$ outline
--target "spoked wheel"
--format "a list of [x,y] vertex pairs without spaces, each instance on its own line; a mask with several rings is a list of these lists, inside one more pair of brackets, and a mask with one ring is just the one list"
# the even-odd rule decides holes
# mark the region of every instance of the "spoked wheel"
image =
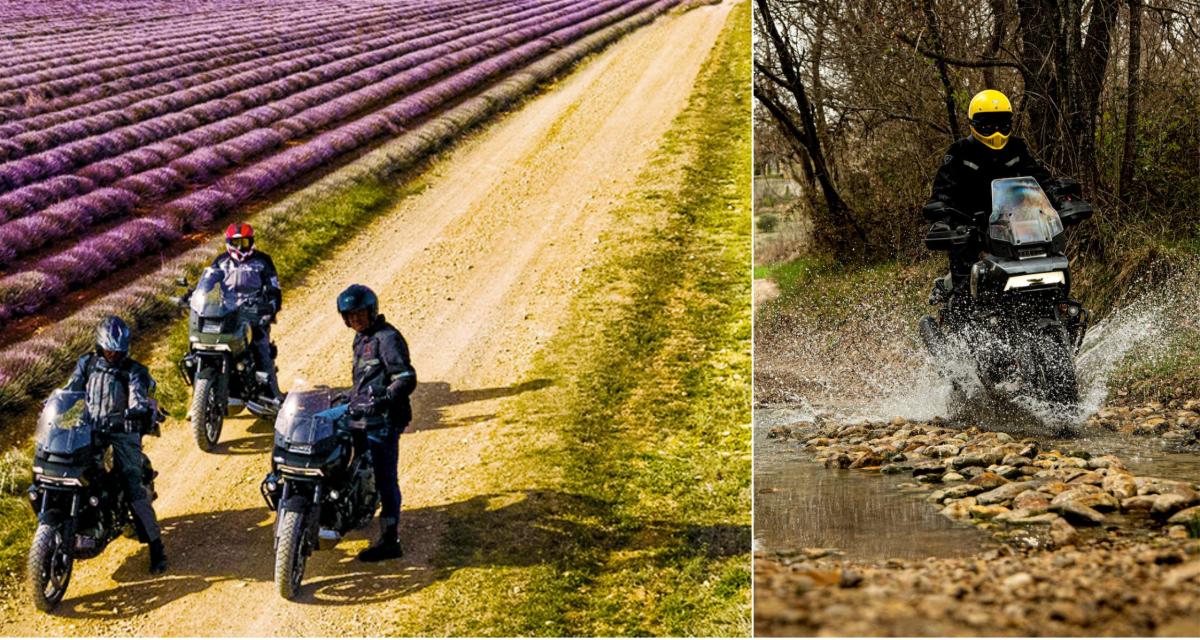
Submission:
[[194,385],[191,412],[192,425],[196,441],[201,450],[208,452],[214,448],[220,436],[223,425],[224,411],[220,381],[216,373],[210,370],[206,370],[197,375]]
[[276,549],[274,577],[279,594],[284,598],[290,600],[294,598],[299,591],[306,565],[309,530],[302,511],[285,510],[280,513],[281,521]]
[[29,553],[27,571],[31,593],[36,608],[45,612],[53,610],[63,599],[69,583],[73,566],[73,541],[67,539],[63,526],[53,526],[40,523],[35,532]]

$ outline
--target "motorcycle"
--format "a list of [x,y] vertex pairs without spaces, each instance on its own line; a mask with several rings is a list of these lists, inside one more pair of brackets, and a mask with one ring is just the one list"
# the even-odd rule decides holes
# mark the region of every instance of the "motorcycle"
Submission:
[[[267,372],[260,371],[252,344],[255,333],[270,316],[258,313],[258,305],[239,305],[234,294],[224,285],[224,271],[209,266],[201,275],[195,288],[179,300],[181,304],[186,300],[189,308],[189,351],[178,364],[178,369],[187,384],[193,388],[189,417],[197,444],[201,450],[211,451],[219,439],[224,419],[242,406],[258,417],[275,416],[276,408],[258,400],[272,395]],[[278,352],[273,342],[270,346],[273,355]],[[260,319],[260,324],[251,323],[251,318]]]
[[286,599],[293,599],[299,591],[307,559],[313,551],[333,548],[344,535],[369,524],[380,503],[367,441],[366,420],[352,419],[344,396],[327,387],[290,392],[275,422],[272,467],[259,488],[268,507],[276,513],[274,578],[279,594]]
[[[47,400],[40,415],[35,436],[35,454],[32,468],[34,481],[27,491],[30,504],[38,519],[27,561],[27,577],[35,606],[42,611],[51,611],[59,604],[67,590],[75,560],[89,559],[99,555],[119,534],[133,535],[134,518],[119,475],[115,472],[111,449],[105,435],[86,412],[84,392],[57,390]],[[150,417],[143,434],[157,435],[165,415],[152,400]],[[151,502],[155,497],[153,481],[156,474],[143,454],[143,477]]]
[[950,275],[937,279],[929,304],[939,305],[937,317],[927,315],[919,321],[919,336],[935,360],[939,362],[960,398],[965,394],[963,381],[951,372],[950,362],[965,352],[989,401],[1002,401],[1022,397],[1058,404],[1075,405],[1080,400],[1074,360],[1086,333],[1092,314],[1070,296],[1071,274],[1065,251],[1064,227],[1084,221],[1094,212],[1091,205],[1079,199],[1079,185],[1072,180],[1059,180],[1051,189],[1060,205],[1057,210],[1033,177],[996,179],[992,183],[992,208],[984,231],[978,223],[984,214],[966,215],[937,201],[926,205],[923,212],[928,219],[942,220],[931,225],[924,243],[933,251],[950,251],[978,243],[984,248],[979,260],[972,265],[967,282],[954,284]]

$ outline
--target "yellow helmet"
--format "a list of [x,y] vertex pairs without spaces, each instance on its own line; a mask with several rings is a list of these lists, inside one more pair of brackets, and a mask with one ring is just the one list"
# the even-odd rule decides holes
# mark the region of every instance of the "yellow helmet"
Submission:
[[968,112],[972,136],[991,149],[999,150],[1005,146],[1011,133],[1013,113],[1009,99],[999,91],[989,89],[977,93],[970,102]]

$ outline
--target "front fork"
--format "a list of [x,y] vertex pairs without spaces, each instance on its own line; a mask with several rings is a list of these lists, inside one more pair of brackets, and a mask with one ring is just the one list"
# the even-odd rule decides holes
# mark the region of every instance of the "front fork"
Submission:
[[[280,513],[285,510],[290,510],[305,513],[304,524],[310,529],[303,552],[307,556],[311,554],[319,534],[320,507],[323,496],[321,483],[315,483],[311,497],[295,490],[293,481],[286,478],[280,478],[273,472],[267,476],[260,488],[269,507],[276,512],[275,537],[277,546],[282,520]],[[277,483],[277,490],[269,490],[269,484],[273,481]]]

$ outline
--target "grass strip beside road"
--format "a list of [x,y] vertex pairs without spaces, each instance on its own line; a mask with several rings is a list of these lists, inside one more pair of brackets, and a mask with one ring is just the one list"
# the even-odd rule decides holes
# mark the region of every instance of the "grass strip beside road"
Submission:
[[505,423],[495,432],[485,518],[477,510],[450,512],[446,536],[435,563],[440,576],[422,633],[443,634],[589,636],[736,636],[749,634],[750,574],[750,202],[749,45],[749,3],[738,4],[704,68],[686,110],[675,120],[653,163],[618,211],[619,220],[604,244],[618,249],[582,281],[569,321],[539,355],[531,378],[551,379],[554,384],[511,400],[503,411]]

